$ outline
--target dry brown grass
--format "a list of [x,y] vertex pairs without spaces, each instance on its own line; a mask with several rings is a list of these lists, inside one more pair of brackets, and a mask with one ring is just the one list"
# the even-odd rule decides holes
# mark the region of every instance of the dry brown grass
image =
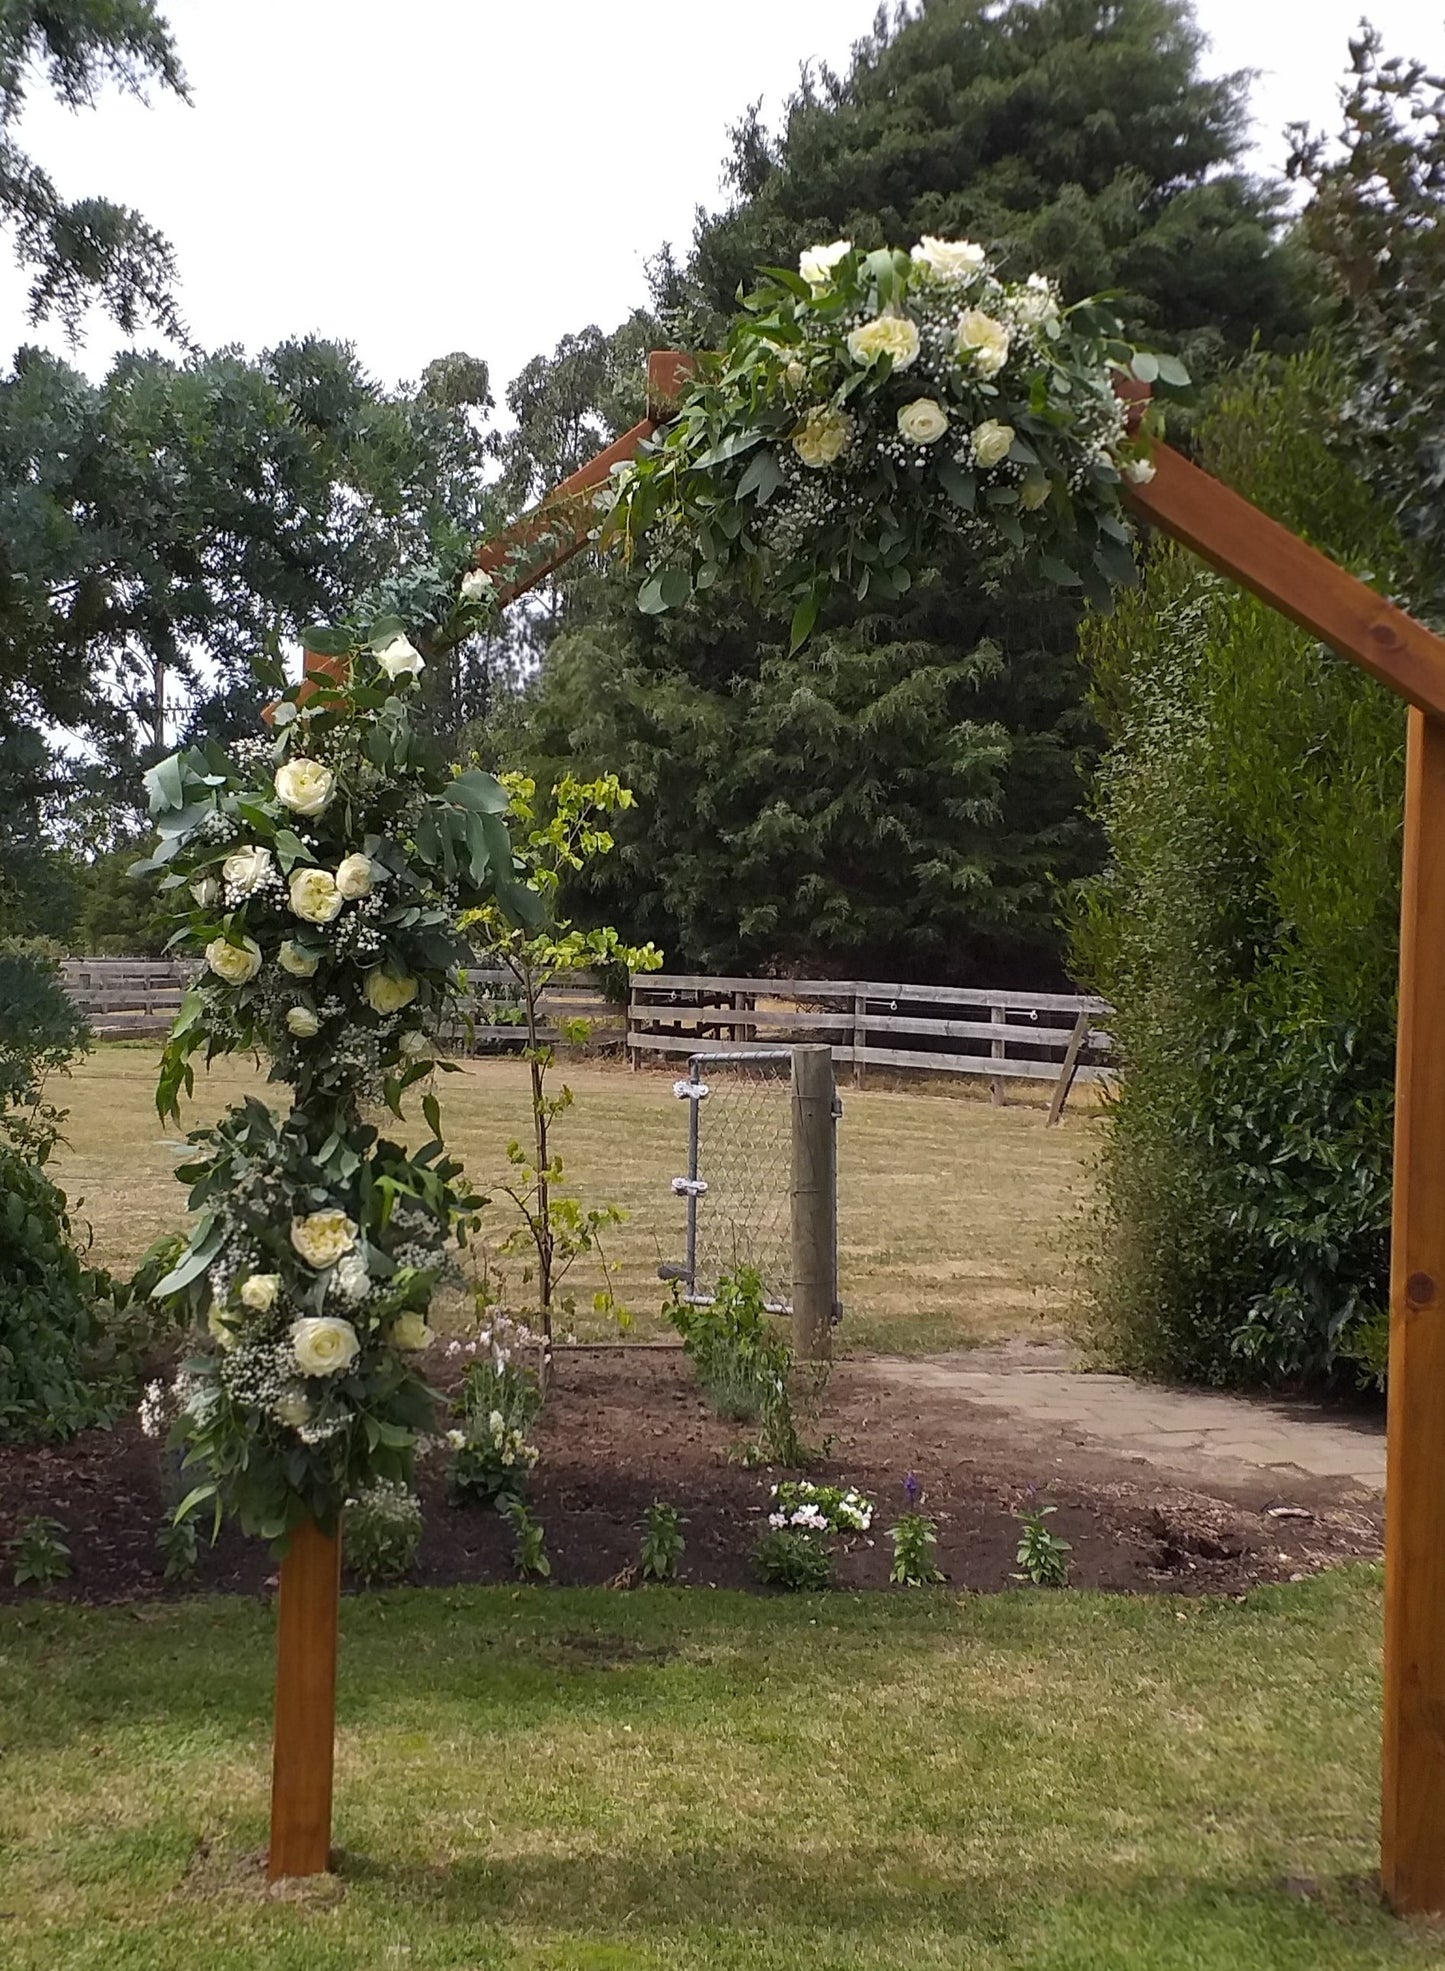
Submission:
[[[1001,1108],[953,1086],[917,1083],[897,1089],[843,1090],[845,1111],[839,1137],[841,1289],[847,1315],[843,1337],[850,1346],[914,1351],[956,1346],[1058,1326],[1069,1300],[1072,1227],[1086,1187],[1091,1125],[1086,1108],[1051,1131],[1036,1097]],[[685,1168],[685,1118],[668,1073],[579,1064],[564,1070],[578,1103],[560,1126],[559,1140],[569,1172],[586,1200],[614,1200],[632,1215],[614,1236],[621,1291],[638,1316],[638,1333],[656,1330],[664,1291],[657,1278],[657,1262],[682,1256],[683,1204],[670,1193],[670,1179]],[[100,1047],[57,1098],[70,1102],[69,1146],[56,1154],[56,1175],[93,1231],[95,1260],[116,1267],[130,1265],[154,1238],[184,1222],[184,1196],[173,1175],[184,1139],[158,1124],[152,1104],[154,1049],[132,1044]],[[528,1127],[525,1070],[519,1061],[472,1062],[441,1087],[448,1136],[482,1189],[494,1189],[506,1171],[506,1141]],[[224,1064],[199,1081],[192,1120],[206,1122],[244,1091],[265,1092],[260,1075]],[[589,1311],[597,1276],[578,1268],[576,1332],[582,1336],[609,1332]],[[485,1216],[496,1240],[510,1227],[510,1205],[499,1199]],[[512,1265],[512,1298],[522,1297],[519,1267]]]

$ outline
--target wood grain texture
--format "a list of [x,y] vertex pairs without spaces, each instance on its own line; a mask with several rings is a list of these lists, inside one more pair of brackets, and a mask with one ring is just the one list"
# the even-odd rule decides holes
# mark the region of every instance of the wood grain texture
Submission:
[[654,418],[644,419],[555,488],[538,505],[482,544],[475,557],[475,566],[496,576],[518,557],[536,549],[525,565],[499,577],[497,597],[503,605],[529,590],[586,546],[599,521],[592,495],[607,480],[614,466],[630,460],[658,427]]
[[791,1102],[792,1171],[790,1193],[793,1349],[797,1361],[827,1360],[832,1351],[832,1321],[836,1290],[836,1143],[834,1113],[835,1088],[832,1052],[827,1045],[800,1045],[792,1049]]
[[1445,722],[1412,709],[1409,719],[1397,1081],[1388,1422],[1382,1876],[1386,1893],[1401,1913],[1445,1911]]
[[341,1553],[340,1534],[325,1534],[313,1519],[306,1519],[297,1529],[281,1565],[278,1613],[276,1702],[268,1876],[271,1880],[324,1873],[330,1864]]

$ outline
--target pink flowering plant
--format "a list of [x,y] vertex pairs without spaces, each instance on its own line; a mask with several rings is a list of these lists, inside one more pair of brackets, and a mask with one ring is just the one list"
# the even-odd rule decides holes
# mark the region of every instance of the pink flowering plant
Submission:
[[[435,1089],[439,1033],[453,1017],[470,951],[457,916],[493,900],[528,923],[539,901],[518,874],[505,821],[509,796],[490,774],[452,771],[415,729],[407,701],[424,662],[395,618],[361,630],[310,632],[309,645],[334,661],[336,675],[282,690],[270,738],[190,750],[164,761],[146,777],[160,841],[147,865],[177,913],[170,947],[200,961],[162,1060],[157,1102],[162,1117],[175,1116],[196,1056],[259,1050],[292,1098],[283,1116],[251,1097],[190,1138],[199,1154],[181,1169],[195,1216],[185,1251],[155,1290],[188,1314],[195,1343],[172,1387],[148,1390],[142,1421],[169,1434],[198,1480],[180,1510],[233,1511],[247,1530],[281,1542],[306,1514],[334,1528],[347,1499],[378,1483],[411,1484],[417,1446],[437,1426],[437,1400],[421,1371],[430,1299],[446,1271],[451,1242],[467,1238],[482,1202],[444,1146]],[[429,1136],[415,1151],[383,1137],[371,1117],[384,1107],[400,1118],[417,1083]]]
[[1132,434],[1114,380],[1124,374],[1169,390],[1188,386],[1188,374],[1175,358],[1135,350],[1102,297],[1067,307],[1047,278],[1007,279],[975,242],[925,238],[909,252],[889,247],[866,253],[844,240],[804,252],[797,273],[771,269],[745,301],[722,352],[702,356],[673,420],[643,456],[617,473],[610,530],[643,571],[639,603],[649,613],[675,608],[731,571],[753,588],[792,600],[794,648],[809,636],[828,590],[842,586],[860,597],[897,598],[935,564],[947,540],[961,538],[984,556],[1008,549],[1027,571],[1106,604],[1113,586],[1134,580],[1130,525],[1120,507],[1122,483],[1150,477],[1148,421]]

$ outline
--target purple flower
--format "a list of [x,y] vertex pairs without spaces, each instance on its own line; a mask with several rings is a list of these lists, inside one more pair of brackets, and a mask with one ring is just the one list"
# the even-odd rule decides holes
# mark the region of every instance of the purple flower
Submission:
[[903,1481],[903,1488],[908,1505],[910,1509],[916,1508],[921,1492],[921,1485],[916,1473],[910,1470]]

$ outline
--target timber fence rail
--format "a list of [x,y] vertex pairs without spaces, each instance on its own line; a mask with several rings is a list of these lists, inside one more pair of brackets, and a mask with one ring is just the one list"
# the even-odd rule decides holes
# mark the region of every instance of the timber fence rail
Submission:
[[828,1042],[836,1066],[852,1065],[855,1085],[864,1085],[868,1068],[980,1076],[990,1080],[995,1098],[1002,1101],[1005,1082],[1023,1080],[1054,1084],[1056,1117],[1073,1082],[1108,1080],[1111,1039],[1104,1023],[1112,1011],[1108,1001],[1092,996],[893,982],[716,977],[656,973],[632,975],[626,1045],[634,1067],[650,1054],[688,1056],[708,1046]]

